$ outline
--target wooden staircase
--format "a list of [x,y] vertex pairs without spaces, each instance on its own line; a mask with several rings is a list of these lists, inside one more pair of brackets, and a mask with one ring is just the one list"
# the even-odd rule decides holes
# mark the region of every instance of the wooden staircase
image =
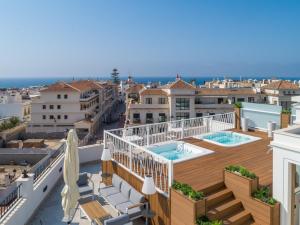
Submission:
[[210,220],[222,220],[224,225],[254,225],[256,224],[253,219],[251,213],[245,210],[242,203],[239,199],[236,199],[232,191],[225,187],[224,181],[210,186],[202,190],[206,194],[207,198],[206,204],[207,216]]

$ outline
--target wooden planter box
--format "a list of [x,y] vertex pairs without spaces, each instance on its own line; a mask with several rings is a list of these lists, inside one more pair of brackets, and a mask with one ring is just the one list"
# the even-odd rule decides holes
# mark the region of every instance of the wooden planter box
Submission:
[[171,224],[174,225],[195,225],[196,218],[200,216],[204,216],[206,213],[206,201],[205,199],[197,201],[195,201],[187,197],[177,190],[171,189]]
[[281,113],[281,128],[287,128],[290,123],[290,118],[291,114]]
[[239,130],[240,128],[241,130],[241,109],[239,108],[234,108],[235,114],[235,128]]
[[251,212],[254,219],[256,223],[266,225],[280,225],[280,205],[281,204],[277,203],[274,205],[270,205],[258,199],[254,198],[251,199],[253,200],[248,203],[248,208],[252,207],[251,208]]
[[242,199],[246,197],[250,197],[254,191],[256,191],[258,187],[259,180],[258,178],[252,179],[242,176],[236,173],[231,172],[224,170],[224,180],[226,187],[233,191],[233,192],[237,198],[241,198]]
[[259,200],[252,197],[252,193],[258,189],[259,180],[258,178],[252,179],[247,178],[240,175],[236,173],[234,173],[224,170],[224,180],[226,187],[232,191],[235,197],[241,200],[245,209],[249,211],[253,217],[256,223],[262,225],[280,225],[280,205],[281,204],[277,203],[273,206],[265,203]]

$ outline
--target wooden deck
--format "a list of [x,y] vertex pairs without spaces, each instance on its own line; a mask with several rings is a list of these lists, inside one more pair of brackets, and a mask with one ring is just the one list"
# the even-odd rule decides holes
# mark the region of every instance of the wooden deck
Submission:
[[229,165],[240,165],[245,167],[256,174],[258,177],[261,185],[272,185],[272,151],[268,152],[270,140],[267,136],[268,133],[256,131],[254,132],[244,132],[247,134],[259,137],[263,139],[250,143],[235,147],[223,147],[193,138],[188,138],[183,141],[215,151],[213,154],[208,155],[184,162],[180,163],[174,164],[174,179],[178,181],[190,184],[195,190],[200,190],[219,182],[223,181],[223,168]]

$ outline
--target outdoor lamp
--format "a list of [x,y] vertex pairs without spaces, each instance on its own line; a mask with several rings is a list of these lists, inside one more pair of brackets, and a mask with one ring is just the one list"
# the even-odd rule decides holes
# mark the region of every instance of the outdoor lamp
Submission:
[[[152,195],[156,193],[156,189],[153,178],[151,175],[146,175],[144,179],[144,182],[142,188],[142,193],[149,196],[150,195]],[[146,211],[143,212],[143,214],[146,219],[146,225],[148,225],[149,221],[148,222],[149,218],[150,218],[154,217],[155,213],[150,210],[149,209],[149,203],[147,203],[146,206]]]
[[152,195],[156,193],[156,190],[153,178],[151,175],[146,175],[144,179],[144,182],[142,188],[142,193],[144,193],[146,195]]

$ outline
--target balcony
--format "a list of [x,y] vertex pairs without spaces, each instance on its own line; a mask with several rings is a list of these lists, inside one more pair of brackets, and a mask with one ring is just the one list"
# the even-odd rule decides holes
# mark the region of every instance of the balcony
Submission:
[[232,104],[218,104],[212,103],[214,104],[207,103],[203,103],[205,104],[195,104],[195,108],[208,109],[233,109],[234,107],[234,105]]
[[129,104],[128,108],[131,109],[167,109],[169,108],[169,104],[144,104],[136,103],[132,103],[130,104]]
[[146,118],[146,124],[149,124],[154,122],[154,119],[152,118]]
[[138,124],[142,122],[141,121],[140,118],[133,118],[133,122],[134,124]]

